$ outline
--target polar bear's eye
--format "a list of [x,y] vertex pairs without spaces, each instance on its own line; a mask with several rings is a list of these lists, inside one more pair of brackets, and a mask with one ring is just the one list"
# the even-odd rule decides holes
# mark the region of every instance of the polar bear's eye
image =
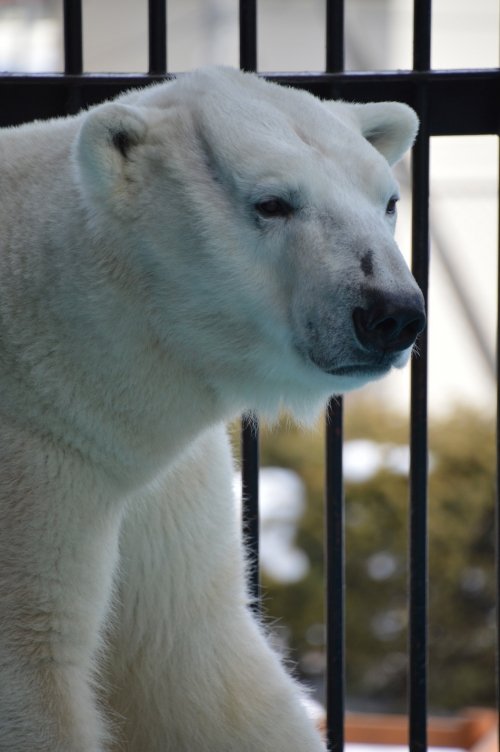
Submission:
[[398,200],[398,196],[394,196],[389,199],[389,200],[386,207],[386,214],[389,215],[394,215],[396,212],[396,207]]
[[287,202],[279,198],[272,197],[259,202],[255,204],[256,211],[263,217],[269,218],[276,217],[285,217],[290,216],[293,212],[292,206]]

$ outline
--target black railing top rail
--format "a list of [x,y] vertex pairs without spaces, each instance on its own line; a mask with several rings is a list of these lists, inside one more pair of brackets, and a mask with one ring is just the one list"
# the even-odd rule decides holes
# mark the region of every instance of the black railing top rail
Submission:
[[[359,72],[261,73],[268,79],[288,85],[306,89],[323,98],[339,96],[348,101],[395,100],[405,102],[417,110],[424,94],[427,104],[427,128],[430,136],[500,134],[500,69],[479,69],[475,70]],[[68,100],[77,90],[83,106],[89,106],[113,97],[127,89],[165,80],[166,75],[125,73],[121,74],[37,74],[5,73],[0,76],[0,86],[2,90],[2,105],[0,113],[0,126],[27,122],[36,118],[49,118],[68,114]]]

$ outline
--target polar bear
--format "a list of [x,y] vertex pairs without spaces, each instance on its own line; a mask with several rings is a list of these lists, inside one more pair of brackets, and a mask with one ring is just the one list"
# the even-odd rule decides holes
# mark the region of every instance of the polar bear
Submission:
[[275,654],[248,606],[241,534],[231,490],[232,462],[223,423],[248,408],[274,417],[284,405],[302,419],[318,411],[330,395],[350,390],[405,364],[425,320],[423,299],[393,240],[398,189],[390,168],[412,144],[418,126],[414,111],[398,103],[356,105],[327,102],[234,70],[216,67],[124,95],[73,117],[2,130],[0,137],[0,635],[0,751],[11,752],[321,752],[324,744],[303,710],[300,691]]

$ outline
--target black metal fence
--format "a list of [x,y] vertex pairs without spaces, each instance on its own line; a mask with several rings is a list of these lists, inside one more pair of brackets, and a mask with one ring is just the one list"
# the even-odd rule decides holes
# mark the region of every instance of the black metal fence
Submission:
[[[411,105],[419,114],[421,127],[413,155],[413,251],[412,264],[414,275],[427,299],[429,271],[429,138],[438,135],[500,134],[500,69],[436,71],[431,69],[431,0],[414,0],[413,69],[409,71],[344,73],[344,0],[326,0],[326,41],[325,70],[317,73],[267,74],[269,79],[306,89],[323,98],[341,98],[354,101],[399,100]],[[149,72],[142,74],[83,74],[82,15],[81,0],[64,0],[64,72],[59,74],[0,74],[0,125],[12,125],[38,118],[62,116],[116,95],[125,89],[164,79],[167,74],[167,0],[149,0]],[[427,749],[427,338],[424,332],[419,341],[420,357],[412,361],[411,404],[410,545],[409,716],[409,748],[414,752]],[[344,573],[342,460],[342,401],[332,401],[328,407],[326,452],[327,694],[328,740],[331,750],[342,750],[344,746]],[[244,419],[242,432],[243,476],[249,545],[258,557],[258,432],[255,421]],[[240,66],[247,70],[257,70],[257,0],[240,0]],[[257,575],[252,586],[257,596],[259,589]],[[500,444],[497,437],[498,457],[500,461]]]

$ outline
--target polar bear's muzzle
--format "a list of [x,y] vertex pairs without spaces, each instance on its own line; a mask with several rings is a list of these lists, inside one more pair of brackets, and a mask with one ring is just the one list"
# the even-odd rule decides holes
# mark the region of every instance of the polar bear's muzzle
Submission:
[[376,354],[389,353],[396,353],[412,347],[418,335],[425,328],[426,320],[422,294],[400,297],[379,293],[373,297],[368,307],[355,307],[352,317],[356,336],[363,349]]
[[365,380],[382,376],[393,367],[401,367],[405,365],[419,333],[424,329],[426,322],[424,299],[416,284],[412,289],[404,293],[389,293],[374,289],[360,304],[353,307],[349,316],[350,322],[339,339],[339,330],[334,319],[329,317],[317,319],[314,324],[310,319],[307,325],[308,335],[307,357],[314,365],[330,375],[346,377],[359,377]]

